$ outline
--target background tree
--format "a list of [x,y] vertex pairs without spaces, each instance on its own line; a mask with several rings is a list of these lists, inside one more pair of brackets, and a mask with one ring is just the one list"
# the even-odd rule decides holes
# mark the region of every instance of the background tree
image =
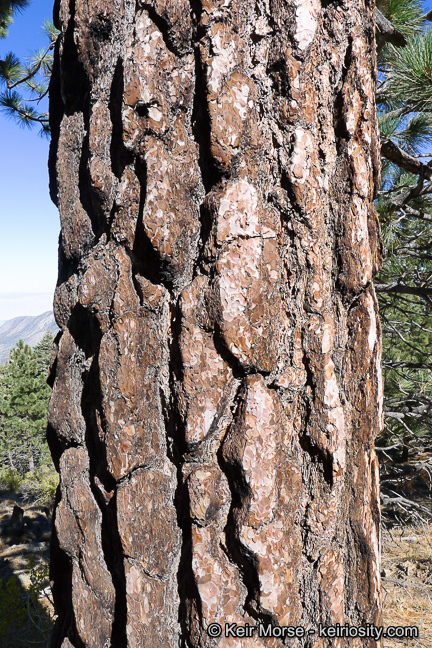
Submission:
[[432,324],[431,316],[432,272],[431,257],[432,218],[431,185],[432,167],[424,161],[431,157],[432,129],[432,87],[430,75],[432,60],[432,32],[425,27],[428,16],[423,13],[421,2],[385,2],[377,5],[404,40],[394,43],[382,34],[379,49],[380,86],[377,95],[380,116],[382,167],[382,183],[377,205],[380,216],[386,253],[383,269],[376,282],[383,328],[384,354],[383,359],[385,394],[385,429],[379,445],[384,446],[383,457],[407,461],[409,447],[426,449],[431,447],[432,364],[430,356]]
[[[61,31],[51,84],[51,188],[62,218],[60,269],[54,310],[60,329],[47,434],[61,477],[61,492],[56,510],[51,575],[58,616],[53,646],[212,646],[207,630],[212,621],[304,626],[313,633],[317,623],[379,624],[380,604],[378,479],[373,437],[380,428],[380,335],[372,278],[379,264],[378,223],[372,204],[379,177],[379,154],[375,113],[374,18],[370,5],[354,0],[345,3],[217,1],[190,2],[62,2],[56,4],[56,25]],[[302,642],[324,647],[328,640],[311,635]],[[359,639],[358,644],[372,648],[375,640]],[[248,645],[263,645],[263,640],[252,636]]]
[[45,437],[47,421],[47,407],[50,394],[50,389],[46,383],[47,373],[53,337],[51,333],[47,333],[39,344],[33,350],[21,340],[11,352],[9,362],[0,367],[0,462],[4,468],[8,467],[22,476],[44,464],[50,463],[48,449]]

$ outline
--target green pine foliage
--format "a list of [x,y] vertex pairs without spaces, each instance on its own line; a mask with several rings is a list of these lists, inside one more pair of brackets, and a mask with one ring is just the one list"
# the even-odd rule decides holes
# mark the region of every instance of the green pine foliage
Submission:
[[14,119],[24,127],[31,127],[35,124],[39,124],[41,135],[49,135],[49,118],[47,112],[40,112],[39,106],[41,101],[47,96],[53,61],[53,50],[58,33],[52,22],[47,20],[43,28],[48,38],[48,44],[46,48],[32,53],[29,61],[25,64],[10,51],[0,62],[0,84],[4,89],[0,93],[0,109],[9,117]]
[[34,347],[34,351],[36,358],[36,362],[38,371],[40,375],[47,377],[51,359],[51,353],[53,345],[53,336],[51,332],[47,332],[43,337],[39,343]]
[[409,109],[416,111],[432,110],[432,31],[428,29],[410,38],[404,48],[396,48],[389,45],[388,62],[391,66],[386,89],[389,102],[395,105],[404,105]]
[[7,484],[12,484],[16,479],[21,486],[23,480],[28,483],[35,482],[36,490],[45,479],[47,489],[52,491],[55,487],[49,485],[52,474],[51,459],[45,436],[47,423],[47,409],[50,391],[46,381],[53,337],[51,333],[47,333],[39,344],[33,350],[21,340],[10,353],[9,361],[0,368],[0,467],[0,479]]
[[393,25],[406,37],[417,34],[422,27],[424,22],[423,15],[424,13],[422,5],[418,0],[378,0],[375,5]]
[[[406,448],[430,447],[432,436],[432,183],[428,178],[427,166],[424,173],[415,174],[399,164],[382,157],[382,183],[376,205],[380,217],[385,253],[383,268],[376,280],[383,332],[383,361],[385,396],[385,431],[378,441],[379,446],[390,446],[392,458],[406,459]],[[397,47],[387,43],[378,52],[379,84],[377,99],[381,137],[390,140],[404,153],[426,163],[428,159],[427,154],[432,151],[432,32],[425,21],[422,4],[416,0],[387,0],[376,5],[407,39],[405,47]]]
[[[408,153],[415,156],[423,151],[424,147],[432,144],[432,113],[426,112],[403,114],[395,115],[395,111],[390,111],[379,116],[380,131],[382,136],[390,138]],[[400,171],[399,166],[391,169],[391,180],[396,179]],[[382,172],[387,173],[387,169],[385,166]]]
[[0,38],[4,38],[7,36],[7,32],[8,28],[13,20],[13,13],[16,11],[20,11],[28,6],[30,0],[0,0]]

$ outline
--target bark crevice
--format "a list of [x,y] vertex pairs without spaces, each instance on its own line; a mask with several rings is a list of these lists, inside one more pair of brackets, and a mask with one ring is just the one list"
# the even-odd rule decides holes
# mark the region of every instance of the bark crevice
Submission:
[[171,26],[167,20],[162,15],[158,14],[156,10],[152,4],[144,2],[139,2],[139,7],[147,12],[150,19],[160,32],[166,47],[171,53],[177,57],[181,57],[184,56],[185,52],[181,52],[173,40],[170,34]]
[[225,544],[222,548],[228,559],[238,570],[247,592],[244,609],[257,623],[278,625],[277,620],[270,611],[263,609],[260,602],[260,593],[261,589],[258,570],[258,559],[254,552],[244,545],[240,537],[240,532],[244,519],[248,512],[253,494],[246,477],[243,467],[231,450],[229,446],[236,441],[232,440],[236,435],[236,427],[240,425],[244,417],[245,400],[247,396],[247,388],[246,381],[243,381],[238,390],[234,404],[233,420],[228,428],[223,441],[217,452],[217,459],[220,468],[227,479],[231,494],[230,508],[226,525],[224,529]]
[[[103,412],[98,352],[94,356],[87,375],[83,375],[84,388],[82,393],[81,410],[86,423],[86,443],[90,464],[90,474],[94,476],[90,481],[91,491],[101,513],[101,541],[104,560],[111,577],[115,593],[115,603],[111,639],[111,648],[122,648],[127,645],[126,626],[127,620],[126,597],[126,580],[123,559],[123,553],[117,518],[117,485],[109,470],[106,453],[106,448],[101,438],[104,422],[99,413]],[[102,424],[98,424],[98,412]]]
[[88,112],[88,107],[90,99],[90,84],[89,79],[82,62],[79,57],[77,47],[74,38],[74,33],[76,29],[76,24],[75,20],[77,0],[70,0],[69,6],[70,16],[66,30],[62,36],[63,41],[60,62],[61,95],[64,103],[64,110],[66,115],[71,115],[78,112]]
[[211,151],[211,134],[212,130],[211,119],[208,103],[208,91],[205,65],[203,63],[200,52],[200,42],[194,44],[195,70],[195,89],[192,113],[192,131],[199,150],[198,162],[201,174],[202,183],[207,194],[216,186],[221,182],[225,174],[220,168]]
[[126,167],[134,163],[134,157],[131,151],[126,148],[123,141],[123,123],[122,114],[124,91],[124,66],[122,57],[118,57],[117,62],[115,66],[110,89],[110,96],[108,106],[112,127],[110,150],[111,170],[120,181]]
[[168,263],[160,254],[158,250],[154,247],[145,230],[144,223],[144,215],[146,199],[147,183],[147,167],[144,160],[137,158],[135,164],[135,172],[141,186],[139,209],[133,248],[131,254],[134,264],[134,273],[141,275],[155,285],[163,285],[171,292],[173,289],[173,272]]
[[334,483],[333,480],[333,460],[331,454],[327,449],[322,447],[312,438],[306,434],[301,434],[299,437],[299,443],[304,452],[307,453],[310,458],[312,464],[318,464],[321,468],[323,478],[330,488],[333,488]]
[[90,158],[90,147],[89,143],[90,131],[90,126],[89,121],[87,118],[84,123],[85,131],[85,135],[82,142],[82,146],[80,158],[78,183],[79,197],[80,205],[89,217],[94,237],[92,245],[97,245],[102,235],[109,233],[109,225],[99,198],[96,192],[92,191],[92,180],[90,176],[89,166]]
[[192,522],[188,489],[184,476],[183,471],[188,451],[186,440],[186,427],[181,415],[178,400],[178,389],[182,382],[184,370],[180,343],[182,315],[178,297],[174,305],[171,299],[170,312],[169,373],[169,396],[161,389],[162,408],[165,422],[167,457],[176,470],[176,486],[174,500],[178,526],[181,532],[181,542],[180,557],[177,572],[177,585],[179,596],[178,621],[181,629],[179,640],[180,647],[191,646],[190,640],[191,630],[196,624],[196,617],[202,618],[201,603],[192,567]]
[[341,155],[345,150],[347,142],[351,139],[351,135],[347,128],[345,110],[345,101],[344,94],[348,75],[351,67],[353,56],[353,39],[349,34],[343,62],[341,79],[334,99],[333,110],[333,126],[338,154]]

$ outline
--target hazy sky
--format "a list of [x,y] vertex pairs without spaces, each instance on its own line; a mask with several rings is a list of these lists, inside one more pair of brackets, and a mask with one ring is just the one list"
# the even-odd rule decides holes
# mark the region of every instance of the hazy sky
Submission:
[[[32,130],[20,128],[17,124],[0,113],[0,321],[21,315],[36,315],[51,309],[57,274],[57,245],[59,229],[58,211],[50,200],[48,192],[48,180],[47,161],[49,143],[47,139],[40,139],[37,126]],[[30,5],[22,14],[18,14],[10,28],[8,37],[0,41],[0,59],[10,50],[21,58],[27,57],[31,51],[39,49],[48,44],[48,40],[41,28],[45,19],[52,17],[52,0],[33,0]],[[16,293],[24,293],[20,298]],[[41,293],[40,298],[34,296]]]

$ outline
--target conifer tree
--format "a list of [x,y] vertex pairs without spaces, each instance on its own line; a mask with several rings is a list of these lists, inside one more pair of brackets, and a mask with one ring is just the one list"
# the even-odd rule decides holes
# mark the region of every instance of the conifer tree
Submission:
[[35,345],[34,350],[36,356],[36,360],[39,374],[47,379],[49,368],[51,353],[54,337],[51,331],[47,331],[39,343]]
[[432,32],[426,28],[429,15],[424,15],[421,3],[414,0],[408,2],[394,1],[377,4],[388,20],[403,37],[405,42],[394,43],[384,35],[379,43],[379,62],[380,84],[377,95],[380,117],[382,168],[382,183],[377,205],[380,217],[386,254],[383,268],[376,282],[383,328],[385,401],[384,406],[386,417],[385,431],[379,445],[392,447],[399,459],[406,460],[410,446],[418,447],[420,436],[425,444],[430,443],[432,402],[432,360],[430,351],[432,339],[431,300],[432,292],[432,165],[426,161],[432,156],[432,86],[431,82],[432,46]]
[[46,422],[46,414],[50,390],[46,382],[50,350],[52,343],[52,334],[47,334],[39,344],[33,350],[21,340],[11,352],[9,362],[0,369],[0,423],[1,427],[0,446],[0,463],[23,474],[30,469],[48,461],[48,452],[45,438]]

